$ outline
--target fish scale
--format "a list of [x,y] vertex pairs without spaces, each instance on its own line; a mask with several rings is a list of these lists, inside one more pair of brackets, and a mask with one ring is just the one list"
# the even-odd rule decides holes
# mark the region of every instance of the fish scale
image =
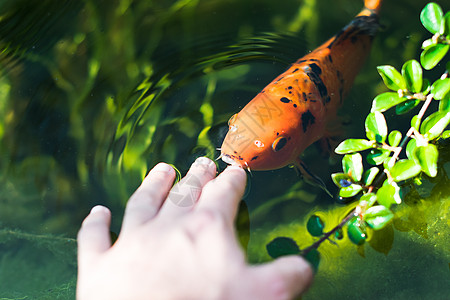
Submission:
[[259,93],[238,113],[232,116],[229,122],[229,129],[221,148],[221,158],[225,163],[241,166],[249,170],[269,170],[281,168],[287,165],[296,164],[306,177],[314,177],[306,168],[305,164],[299,160],[299,156],[307,147],[325,136],[327,123],[336,118],[337,111],[342,104],[345,96],[349,91],[357,74],[364,62],[369,52],[372,40],[379,27],[378,15],[382,0],[366,0],[364,9],[346,26],[340,30],[337,34],[315,50],[296,61],[283,73],[278,76]]

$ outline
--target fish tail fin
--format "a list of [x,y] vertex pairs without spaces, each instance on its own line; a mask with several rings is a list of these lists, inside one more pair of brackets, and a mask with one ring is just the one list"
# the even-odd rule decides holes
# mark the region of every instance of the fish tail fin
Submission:
[[356,16],[369,16],[374,15],[372,14],[378,15],[381,7],[382,1],[383,0],[364,0],[364,6],[363,10]]

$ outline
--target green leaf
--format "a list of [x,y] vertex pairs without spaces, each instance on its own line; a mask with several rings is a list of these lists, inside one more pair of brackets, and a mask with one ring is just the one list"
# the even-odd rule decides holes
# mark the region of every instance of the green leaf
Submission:
[[450,90],[450,78],[446,78],[444,79],[439,79],[434,82],[431,88],[431,90],[434,99],[439,100],[443,99],[449,94]]
[[429,70],[435,67],[442,59],[446,54],[448,51],[450,47],[450,45],[442,44],[436,44],[430,46],[423,51],[420,56],[420,60],[423,67],[427,70]]
[[441,138],[443,139],[447,139],[450,138],[450,130],[446,130],[441,134]]
[[402,138],[402,135],[400,131],[396,130],[395,130],[391,132],[390,131],[388,138],[389,145],[393,147],[397,147],[400,143]]
[[307,254],[303,256],[310,264],[313,268],[315,272],[317,272],[320,261],[320,254],[318,250],[316,249],[312,249],[312,250],[307,253]]
[[429,38],[431,39],[428,39],[424,41],[423,41],[422,45],[422,49],[424,49],[432,45],[437,44],[432,40],[434,39]]
[[375,141],[380,143],[384,143],[386,139],[388,130],[387,127],[386,121],[383,114],[378,111],[374,111],[376,112],[371,112],[367,117],[365,121],[365,125],[366,135],[371,141],[375,140]]
[[421,101],[417,99],[411,99],[397,105],[396,108],[396,114],[399,115],[405,114],[414,108],[419,104],[421,103]]
[[379,168],[375,167],[372,167],[364,172],[362,180],[363,182],[366,186],[370,186],[378,173],[379,173]]
[[405,97],[399,97],[398,93],[390,92],[385,92],[375,97],[372,103],[371,113],[372,112],[377,111],[383,112],[394,106],[403,102],[407,100],[407,98]]
[[437,4],[432,2],[426,5],[421,12],[420,17],[420,19],[424,27],[429,31],[434,34],[438,32],[440,30],[441,22],[443,14],[441,7]]
[[444,99],[439,102],[439,111],[448,112],[450,112],[450,98],[448,99]]
[[300,250],[297,244],[293,239],[286,237],[277,237],[270,242],[266,246],[267,251],[270,256],[275,259],[282,256],[291,255],[295,255],[300,254]]
[[390,208],[391,205],[396,203],[399,204],[401,203],[401,200],[399,196],[399,189],[395,182],[391,183],[392,184],[387,183],[388,181],[389,180],[385,180],[385,184],[377,191],[377,202],[382,205],[388,208]]
[[362,176],[363,171],[362,156],[358,153],[354,153],[356,154],[348,154],[343,157],[342,161],[343,171],[347,174],[356,182],[360,181]]
[[378,165],[383,164],[386,159],[388,159],[391,153],[391,151],[384,149],[372,149],[368,155],[367,155],[366,159],[368,163],[374,165]]
[[347,231],[349,238],[354,244],[359,245],[363,245],[367,237],[367,235],[365,231],[360,225],[359,219],[357,217],[353,217],[348,223]]
[[419,129],[419,125],[420,127],[421,118],[420,120],[416,114],[411,120],[411,127],[415,128],[418,132]]
[[351,184],[350,186],[344,187],[340,189],[339,193],[340,197],[347,198],[352,197],[358,194],[362,189],[362,188],[360,185],[356,184]]
[[361,196],[359,203],[365,202],[367,203],[366,205],[367,207],[371,207],[377,200],[377,198],[375,194],[373,193],[368,193]]
[[441,25],[439,33],[442,35],[450,35],[450,12],[447,12],[444,16],[442,22],[441,20]]
[[406,83],[407,89],[413,93],[417,93],[421,92],[422,88],[423,79],[422,78],[422,69],[419,63],[415,60],[410,60],[406,62],[405,62],[403,66],[402,67],[402,75]]
[[364,217],[364,219],[367,224],[372,228],[375,230],[379,230],[383,228],[393,219],[394,215],[392,211],[384,206],[385,205],[378,205],[376,206],[371,207],[365,212]]
[[410,139],[406,147],[406,154],[409,160],[410,159],[415,159],[415,157],[414,153],[417,146],[416,140],[414,139]]
[[392,66],[388,65],[384,65],[382,66],[378,66],[377,69],[385,84],[388,88],[394,91],[402,90],[406,89],[406,84],[404,79],[400,73]]
[[344,237],[342,228],[338,228],[335,232],[334,237],[336,238],[334,239],[341,240],[342,240],[343,236]]
[[440,136],[444,129],[449,125],[450,121],[450,112],[445,112],[437,111],[426,118],[422,123],[420,127],[420,133],[428,140],[432,140]]
[[307,225],[307,231],[313,236],[317,237],[323,235],[324,223],[320,217],[316,215],[312,215],[308,220]]
[[426,95],[430,92],[431,88],[431,85],[429,80],[425,78],[424,77],[422,85],[422,89],[421,93],[424,95]]
[[421,168],[427,175],[431,177],[435,177],[437,174],[437,167],[438,153],[439,155],[437,148],[434,144],[427,144],[429,145],[417,147],[414,152],[414,154],[417,159],[417,161]]
[[335,148],[335,152],[338,154],[344,154],[356,152],[365,150],[374,147],[374,142],[363,139],[347,139],[340,143],[336,149]]
[[335,173],[331,175],[332,179],[336,186],[340,187],[338,188],[346,187],[352,184],[352,179],[348,174],[344,173]]
[[403,159],[398,161],[397,161],[393,167],[390,170],[391,175],[396,182],[397,182],[409,179],[414,177],[418,175],[421,171],[421,166],[417,164],[414,160],[408,159]]

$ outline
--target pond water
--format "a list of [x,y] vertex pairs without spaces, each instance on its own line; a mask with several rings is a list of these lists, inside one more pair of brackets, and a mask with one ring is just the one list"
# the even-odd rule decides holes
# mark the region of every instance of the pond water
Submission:
[[[76,232],[92,206],[103,203],[113,212],[112,232],[119,232],[125,202],[150,168],[160,161],[171,162],[183,175],[197,156],[216,157],[227,128],[227,120],[291,63],[333,35],[361,9],[363,1],[349,0],[324,1],[314,0],[260,1],[248,0],[109,0],[62,1],[4,0],[0,7],[0,299],[74,299],[76,280]],[[410,186],[405,189],[405,204],[399,207],[393,224],[373,235],[367,244],[356,247],[345,238],[336,245],[325,242],[319,249],[321,260],[314,285],[301,299],[447,299],[450,294],[449,271],[450,151],[443,145],[437,179],[424,178],[422,186]],[[330,198],[323,192],[302,182],[293,169],[286,168],[276,171],[254,172],[250,179],[238,225],[241,240],[252,264],[269,260],[265,245],[277,236],[292,237],[303,248],[315,241],[305,230],[306,219],[314,213],[326,220],[326,229],[331,229],[352,208]],[[417,17],[426,2],[418,0],[385,1],[382,11],[382,29],[374,42],[371,54],[342,109],[343,137],[364,137],[364,120],[369,111],[373,97],[385,89],[374,67],[389,63],[398,68],[408,59],[419,58],[421,41],[429,37]],[[313,145],[304,155],[304,161],[331,187],[330,173],[340,170],[340,158],[324,159]],[[407,129],[409,118],[386,113],[389,128]],[[450,9],[448,1],[437,1],[446,12]],[[433,79],[443,71],[441,66],[436,72],[425,73]]]

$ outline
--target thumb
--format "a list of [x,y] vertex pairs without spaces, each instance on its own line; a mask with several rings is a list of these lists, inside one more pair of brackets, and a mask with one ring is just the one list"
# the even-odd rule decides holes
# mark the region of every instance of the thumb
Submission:
[[260,287],[257,289],[262,295],[257,299],[291,299],[306,291],[313,279],[313,272],[312,268],[301,256],[289,256],[281,257],[269,263],[257,266],[256,265],[253,270],[254,274],[253,278],[254,283]]

